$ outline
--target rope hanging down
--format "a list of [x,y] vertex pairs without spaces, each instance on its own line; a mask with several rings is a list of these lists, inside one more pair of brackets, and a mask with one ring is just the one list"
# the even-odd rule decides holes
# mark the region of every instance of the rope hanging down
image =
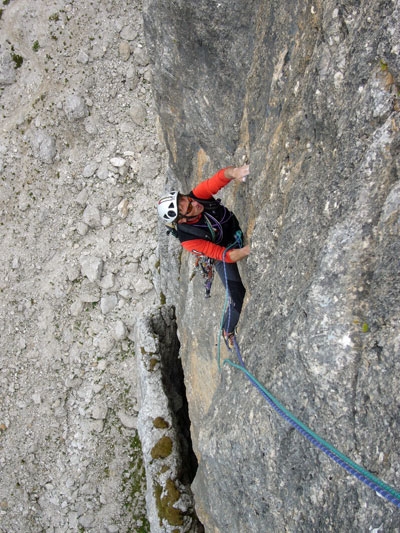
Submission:
[[[243,235],[241,231],[237,231],[235,235],[235,241],[231,244],[224,250],[222,259],[224,272],[226,290],[225,293],[225,297],[223,310],[220,323],[220,328],[218,338],[217,352],[218,356],[217,355],[218,367],[221,371],[220,359],[221,359],[220,353],[221,341],[221,335],[224,317],[228,304],[230,296],[229,292],[227,275],[225,259],[225,256],[228,251],[238,245],[240,247],[244,244],[242,239]],[[231,320],[230,307],[229,306],[228,319],[229,324]]]
[[[233,339],[235,350],[240,364],[233,363],[230,359],[224,359],[223,364],[227,364],[236,369],[244,373],[254,387],[260,392],[275,411],[314,445],[349,473],[396,506],[400,509],[400,492],[390,486],[350,459],[314,432],[299,420],[278,401],[247,369],[243,361],[239,347],[235,337]],[[222,324],[219,331],[218,347],[218,366],[221,370],[220,361],[220,341],[222,329]],[[227,288],[223,315],[229,298],[228,284],[226,283]],[[233,245],[226,249],[225,253],[233,246]]]

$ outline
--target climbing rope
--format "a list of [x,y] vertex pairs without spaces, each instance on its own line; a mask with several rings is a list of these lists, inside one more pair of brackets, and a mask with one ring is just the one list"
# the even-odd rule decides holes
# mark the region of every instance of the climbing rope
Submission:
[[[230,296],[229,291],[227,275],[225,259],[226,253],[231,249],[237,246],[242,247],[242,233],[239,229],[235,234],[235,239],[233,243],[227,246],[223,253],[222,257],[224,273],[226,290],[225,291],[225,298],[223,310],[221,319],[220,324],[217,347],[217,354],[218,367],[221,371],[220,359],[221,361],[221,356],[220,352],[222,331],[223,327],[223,322]],[[230,312],[230,306],[228,312],[228,325],[230,322],[231,317]]]
[[314,432],[300,421],[289,411],[264,387],[257,380],[247,369],[244,364],[242,359],[237,341],[234,338],[234,346],[241,365],[234,363],[229,359],[224,359],[224,364],[227,364],[241,371],[245,374],[252,384],[266,399],[276,412],[277,412],[296,429],[311,442],[328,456],[354,476],[381,495],[400,508],[400,493],[375,476],[359,465],[355,463]]
[[[248,371],[245,365],[237,342],[234,335],[233,341],[239,364],[235,363],[228,358],[223,360],[223,364],[226,364],[244,373],[250,382],[262,395],[276,412],[314,445],[349,473],[396,506],[400,509],[400,492],[378,478],[343,454],[328,442],[323,439],[304,424],[282,405],[255,377],[252,373]],[[226,294],[224,308],[222,317],[224,316],[229,296],[228,282],[224,261],[224,271],[226,286]],[[222,331],[222,318],[220,327],[218,343],[218,367],[221,371],[220,358],[220,342]],[[236,242],[225,250],[224,254],[236,244]]]

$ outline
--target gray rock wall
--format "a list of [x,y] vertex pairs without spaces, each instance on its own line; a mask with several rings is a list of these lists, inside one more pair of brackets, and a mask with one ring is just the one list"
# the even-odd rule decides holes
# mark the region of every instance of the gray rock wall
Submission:
[[[227,164],[238,164],[246,154],[251,162],[251,176],[242,187],[229,186],[221,196],[238,215],[253,252],[240,266],[247,289],[246,307],[241,318],[238,339],[246,364],[255,377],[301,420],[344,453],[393,486],[400,488],[398,394],[400,319],[399,269],[400,197],[399,174],[399,6],[397,2],[249,2],[205,0],[167,3],[145,0],[144,15],[148,49],[153,66],[155,98],[170,158],[166,184],[188,192],[197,182]],[[298,531],[398,531],[400,511],[336,465],[275,414],[242,373],[225,365],[219,373],[217,340],[224,295],[219,282],[215,281],[211,300],[204,301],[201,279],[190,280],[193,262],[185,252],[177,257],[176,246],[161,233],[161,286],[169,304],[175,304],[192,428],[192,438],[200,466],[193,486],[198,514],[209,532]],[[220,358],[228,356],[223,346]]]
[[135,335],[138,366],[140,407],[138,421],[138,428],[141,441],[147,482],[146,493],[147,510],[151,533],[178,533],[182,532],[203,533],[204,529],[198,520],[194,508],[194,501],[190,486],[197,467],[197,461],[191,446],[186,396],[182,373],[182,367],[179,357],[179,344],[176,334],[176,323],[173,310],[165,307],[152,309],[138,320]]

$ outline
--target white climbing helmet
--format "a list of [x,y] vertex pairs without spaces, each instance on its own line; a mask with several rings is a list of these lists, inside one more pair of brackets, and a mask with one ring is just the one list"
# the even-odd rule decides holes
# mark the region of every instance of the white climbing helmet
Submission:
[[157,206],[159,217],[165,222],[171,223],[175,222],[178,217],[178,191],[171,191],[170,194],[165,196],[160,199]]

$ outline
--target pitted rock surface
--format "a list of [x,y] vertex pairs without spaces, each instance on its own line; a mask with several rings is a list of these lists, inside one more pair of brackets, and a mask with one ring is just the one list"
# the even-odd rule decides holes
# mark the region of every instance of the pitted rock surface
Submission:
[[[163,3],[157,0],[145,0],[145,28],[153,73],[153,88],[169,157],[166,187],[188,192],[195,184],[227,165],[239,165],[247,156],[252,170],[244,186],[228,186],[220,196],[237,214],[253,251],[240,267],[247,288],[246,305],[239,324],[238,340],[245,362],[254,376],[300,419],[345,454],[399,490],[400,485],[398,393],[400,301],[399,284],[399,125],[399,97],[400,77],[398,3],[321,2],[199,1]],[[201,279],[190,280],[193,263],[185,252],[177,262],[172,242],[165,239],[162,243],[161,284],[168,303],[175,304],[194,446],[200,464],[193,486],[197,511],[208,532],[398,530],[400,511],[336,465],[274,413],[243,374],[225,365],[219,373],[217,340],[224,299],[221,284],[215,280],[210,301],[204,300]],[[229,355],[221,348],[222,360]]]

